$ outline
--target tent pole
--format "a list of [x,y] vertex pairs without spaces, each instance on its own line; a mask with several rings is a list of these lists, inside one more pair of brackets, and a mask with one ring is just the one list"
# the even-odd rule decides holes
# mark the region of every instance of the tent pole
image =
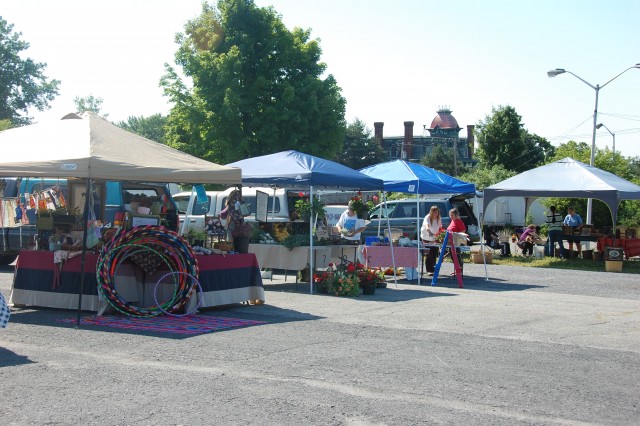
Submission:
[[310,266],[310,294],[313,294],[313,284],[314,262],[313,239],[313,211],[314,207],[313,202],[313,187],[311,184],[309,193],[310,201],[310,206],[311,206],[310,210],[311,214],[309,219],[310,223],[309,238],[310,236],[310,262],[309,260]]
[[397,289],[397,279],[396,268],[395,257],[393,247],[393,242],[388,214],[387,208],[386,191],[383,191],[383,197],[384,209],[387,220],[387,227],[389,238],[389,246],[390,246],[393,269],[394,282]]
[[89,200],[93,195],[91,191],[92,187],[91,182],[91,170],[89,166],[89,173],[86,179],[85,198],[85,205],[83,215],[83,242],[81,258],[81,266],[80,271],[81,275],[78,298],[77,319],[76,328],[78,328],[80,324],[82,298],[85,276],[85,266],[86,254],[87,234],[89,213],[89,209],[91,205]]
[[180,229],[180,235],[184,235],[186,230],[187,223],[189,220],[189,216],[190,216],[189,212],[192,212],[195,201],[194,197],[195,191],[195,184],[192,188],[190,196],[188,205],[185,213],[185,217],[182,225]]
[[[484,207],[482,213],[479,212],[480,218],[480,241],[482,252],[484,266],[485,274],[485,280],[488,281],[488,274],[487,270],[485,254],[484,247],[486,241],[484,235],[484,226],[485,228],[484,219]],[[478,205],[477,192],[474,196],[474,205],[476,206]]]
[[[419,195],[420,194],[416,193],[416,216],[417,222],[416,220],[417,226],[416,230],[417,250],[417,257],[418,255],[417,263],[418,267],[416,269],[416,274],[418,269],[420,266],[421,257],[420,244],[421,238],[420,234],[421,226],[420,222],[419,201]],[[420,287],[421,283],[421,274],[417,275],[418,284]]]

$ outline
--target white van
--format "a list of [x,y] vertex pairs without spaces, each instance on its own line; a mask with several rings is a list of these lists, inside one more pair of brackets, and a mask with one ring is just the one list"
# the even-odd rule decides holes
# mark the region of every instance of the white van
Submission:
[[[232,187],[222,191],[206,191],[207,202],[202,203],[198,203],[196,194],[193,192],[194,200],[191,211],[187,211],[192,191],[181,192],[172,196],[177,207],[179,215],[179,231],[186,233],[192,228],[195,232],[204,232],[205,226],[206,218],[213,217],[217,217],[224,208],[228,195],[236,188]],[[274,189],[266,187],[243,187],[242,190],[243,197],[249,208],[250,215],[244,218],[247,221],[256,221],[256,193],[259,191],[267,194],[267,222],[289,222],[289,201],[286,189],[276,189],[274,199]],[[186,217],[187,223],[183,232],[183,225]]]

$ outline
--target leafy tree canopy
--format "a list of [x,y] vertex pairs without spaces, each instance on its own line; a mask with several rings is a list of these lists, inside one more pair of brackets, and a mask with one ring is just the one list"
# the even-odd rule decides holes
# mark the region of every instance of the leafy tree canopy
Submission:
[[165,64],[166,72],[160,83],[164,91],[174,104],[167,121],[167,144],[207,160],[225,163],[249,157],[290,149],[293,149],[333,159],[343,144],[345,132],[345,101],[333,76],[321,78],[327,66],[319,61],[321,53],[318,41],[310,39],[310,31],[296,28],[292,31],[286,29],[280,17],[272,7],[258,8],[252,0],[219,0],[216,7],[204,3],[200,16],[186,24],[184,34],[178,34],[176,40],[179,45],[175,58],[183,73],[191,79],[192,85],[186,84],[171,66]]
[[91,94],[83,98],[75,96],[74,101],[76,108],[76,112],[81,113],[87,111],[91,111],[100,116],[107,118],[109,114],[101,114],[101,108],[103,101],[103,99],[99,97],[95,97]]
[[382,148],[372,135],[372,131],[362,120],[355,118],[353,122],[348,124],[346,130],[346,135],[344,141],[344,145],[341,151],[336,157],[336,161],[356,170],[379,163],[384,161],[385,157]]
[[448,147],[441,144],[438,144],[431,149],[429,153],[422,158],[421,164],[451,176],[459,176],[467,171],[467,167],[463,166],[461,162],[458,161],[457,166],[454,154],[454,149]]
[[141,117],[129,116],[127,121],[121,121],[116,125],[126,130],[137,134],[154,141],[161,143],[165,143],[165,128],[167,121],[167,117],[160,114],[155,114],[148,117],[139,116]]
[[513,170],[519,173],[536,167],[545,163],[546,158],[554,153],[554,148],[545,138],[529,133],[521,122],[521,117],[512,106],[501,106],[492,108],[492,113],[486,117],[484,121],[479,122],[475,129],[479,147],[477,154],[481,162],[490,168],[495,165],[502,165],[508,170]]
[[484,190],[485,188],[507,179],[518,174],[514,171],[508,170],[502,165],[495,165],[488,167],[484,165],[480,165],[472,170],[465,173],[458,178],[467,182],[471,182],[475,184],[477,190]]
[[13,126],[30,124],[32,118],[27,115],[29,108],[35,108],[40,112],[50,107],[49,103],[58,95],[59,80],[48,80],[44,73],[46,63],[38,63],[29,58],[23,58],[22,52],[29,48],[30,43],[20,40],[21,32],[13,33],[13,25],[0,17],[0,120],[9,120]]

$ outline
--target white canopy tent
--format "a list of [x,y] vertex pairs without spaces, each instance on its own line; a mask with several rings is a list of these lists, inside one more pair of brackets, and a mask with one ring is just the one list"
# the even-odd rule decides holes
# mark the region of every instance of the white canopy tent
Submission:
[[[35,177],[86,178],[88,194],[90,190],[90,183],[92,179],[173,183],[218,183],[230,185],[241,183],[241,169],[220,165],[206,161],[124,130],[91,112],[80,114],[68,114],[60,120],[39,123],[0,132],[0,177],[22,176]],[[85,206],[83,245],[86,247],[88,206]],[[82,286],[81,282],[78,306],[78,323],[80,317]],[[84,273],[85,254],[83,250],[81,269]]]
[[484,189],[483,216],[491,201],[502,196],[519,196],[526,197],[525,207],[526,211],[537,197],[545,197],[595,198],[603,201],[610,208],[613,221],[614,230],[617,220],[617,214],[620,201],[627,199],[640,200],[640,187],[614,174],[583,163],[571,158],[566,158],[524,172]]

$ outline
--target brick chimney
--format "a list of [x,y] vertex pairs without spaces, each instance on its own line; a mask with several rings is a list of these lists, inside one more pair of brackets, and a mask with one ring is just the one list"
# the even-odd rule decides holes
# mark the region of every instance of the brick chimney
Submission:
[[383,144],[383,139],[384,141],[383,134],[383,129],[384,123],[382,122],[374,122],[374,135],[375,139],[379,144],[381,147]]
[[413,133],[414,121],[405,121],[404,124],[405,128],[404,137],[404,149],[406,153],[406,160],[410,160],[412,158],[413,140]]
[[468,158],[472,160],[474,152],[475,147],[474,132],[474,125],[467,125],[467,138],[468,154]]

